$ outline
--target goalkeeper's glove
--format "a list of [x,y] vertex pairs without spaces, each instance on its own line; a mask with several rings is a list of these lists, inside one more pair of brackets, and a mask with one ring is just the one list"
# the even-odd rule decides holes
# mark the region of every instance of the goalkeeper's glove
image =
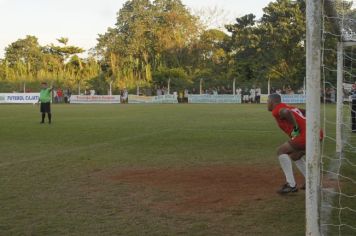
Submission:
[[300,130],[298,126],[295,126],[291,133],[291,138],[293,139],[300,135]]

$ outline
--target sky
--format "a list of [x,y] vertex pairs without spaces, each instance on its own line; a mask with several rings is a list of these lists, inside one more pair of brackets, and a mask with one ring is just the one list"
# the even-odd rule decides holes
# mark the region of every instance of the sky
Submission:
[[[113,27],[116,21],[116,14],[126,0],[0,0],[0,58],[4,58],[4,49],[13,42],[28,35],[32,35],[38,37],[40,45],[57,44],[56,38],[65,37],[69,38],[69,45],[73,45],[81,47],[87,50],[96,46],[98,34],[104,34],[108,27]],[[194,13],[201,9],[212,9],[216,8],[221,13],[219,22],[230,23],[237,17],[252,13],[258,17],[262,17],[262,8],[274,0],[181,0]]]

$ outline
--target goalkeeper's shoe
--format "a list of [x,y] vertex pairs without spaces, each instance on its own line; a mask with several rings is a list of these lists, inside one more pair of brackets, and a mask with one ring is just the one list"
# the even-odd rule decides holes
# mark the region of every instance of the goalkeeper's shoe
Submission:
[[276,192],[283,195],[284,194],[286,194],[295,192],[299,191],[298,190],[297,186],[291,187],[287,182],[286,184],[282,186],[280,190],[279,190]]

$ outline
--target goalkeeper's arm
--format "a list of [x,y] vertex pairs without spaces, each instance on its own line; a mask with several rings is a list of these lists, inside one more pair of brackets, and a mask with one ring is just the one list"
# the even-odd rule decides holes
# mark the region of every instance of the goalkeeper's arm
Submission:
[[280,112],[280,117],[283,119],[288,120],[286,121],[293,125],[294,128],[291,134],[290,133],[291,137],[295,137],[299,135],[300,133],[299,127],[293,114],[289,109],[281,109]]

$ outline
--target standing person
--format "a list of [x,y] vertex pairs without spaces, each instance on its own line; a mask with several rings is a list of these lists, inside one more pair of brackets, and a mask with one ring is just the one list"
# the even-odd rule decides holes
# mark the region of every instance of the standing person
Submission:
[[352,132],[355,133],[356,133],[356,83],[355,81],[355,86],[353,86],[351,94],[351,103],[352,103],[351,107],[351,111],[352,127]]
[[306,119],[304,115],[304,110],[293,107],[281,102],[281,96],[278,94],[271,94],[268,98],[268,109],[272,114],[277,122],[280,128],[289,136],[290,140],[281,145],[278,149],[277,153],[281,167],[285,175],[286,179],[286,184],[282,186],[278,193],[282,194],[286,194],[298,191],[293,172],[292,163],[292,159],[305,178],[306,171],[306,167],[304,159],[302,158],[305,154],[306,142]]
[[41,83],[41,85],[42,88],[40,92],[39,103],[41,103],[40,106],[40,111],[42,114],[42,119],[40,123],[43,124],[45,119],[45,115],[47,112],[49,124],[51,124],[51,120],[52,116],[51,113],[51,109],[50,105],[51,103],[51,99],[53,87],[48,88],[48,86],[46,82]]
[[187,89],[185,89],[184,92],[184,103],[188,103],[189,90]]
[[54,103],[58,103],[58,95],[56,90],[52,90],[53,97],[54,99]]
[[59,103],[63,102],[62,101],[63,96],[63,92],[61,88],[58,88],[57,92],[58,102]]
[[248,89],[246,86],[243,92],[243,103],[248,103],[249,101],[250,94]]
[[251,103],[255,103],[256,91],[254,87],[253,86],[250,90],[250,97],[249,98]]
[[239,86],[236,90],[236,94],[237,96],[241,96],[242,90]]
[[261,89],[262,88],[258,87],[256,89],[256,103],[260,104],[261,94]]
[[123,93],[123,100],[125,104],[128,103],[128,91],[125,87]]

